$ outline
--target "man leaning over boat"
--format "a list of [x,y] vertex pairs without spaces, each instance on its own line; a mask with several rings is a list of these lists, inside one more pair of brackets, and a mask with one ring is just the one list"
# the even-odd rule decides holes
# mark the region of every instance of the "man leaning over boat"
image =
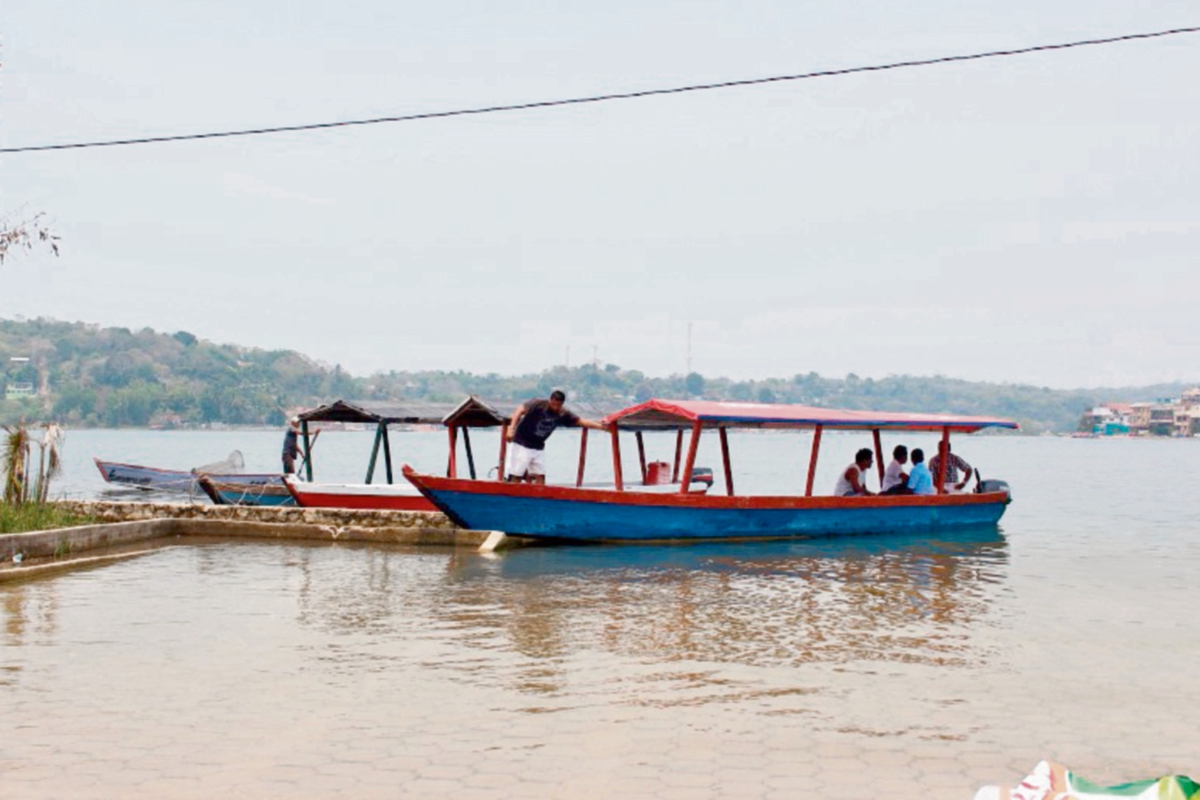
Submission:
[[525,481],[540,484],[545,484],[545,463],[544,454],[545,442],[557,427],[582,427],[597,430],[608,430],[602,423],[581,418],[563,407],[567,396],[563,391],[555,390],[548,399],[531,399],[517,408],[513,413],[507,432],[507,438],[511,442],[506,469],[506,480],[513,482]]

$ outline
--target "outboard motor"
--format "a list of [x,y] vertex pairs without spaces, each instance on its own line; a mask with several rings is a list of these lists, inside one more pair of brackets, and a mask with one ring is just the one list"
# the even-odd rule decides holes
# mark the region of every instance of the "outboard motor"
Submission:
[[1009,500],[1011,500],[1011,490],[1007,482],[1000,480],[991,479],[987,480],[982,480],[977,483],[976,493],[1004,492]]
[[712,468],[700,467],[694,467],[691,479],[693,484],[700,484],[705,491],[713,486],[714,479]]

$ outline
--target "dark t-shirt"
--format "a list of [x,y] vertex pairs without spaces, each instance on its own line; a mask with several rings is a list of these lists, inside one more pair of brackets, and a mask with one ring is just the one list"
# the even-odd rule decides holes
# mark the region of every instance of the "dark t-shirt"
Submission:
[[558,426],[572,427],[579,425],[579,417],[564,408],[558,415],[549,408],[549,400],[542,400],[530,400],[524,406],[525,412],[518,423],[513,438],[514,442],[532,450],[543,450],[547,439]]
[[285,433],[282,451],[282,455],[284,459],[293,458],[293,459],[299,455],[300,451],[297,432],[293,429],[289,428]]

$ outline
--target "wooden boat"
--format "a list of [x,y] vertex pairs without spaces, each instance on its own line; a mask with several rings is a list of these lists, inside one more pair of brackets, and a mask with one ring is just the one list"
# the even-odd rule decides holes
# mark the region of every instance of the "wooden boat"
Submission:
[[282,486],[282,476],[278,474],[254,473],[212,472],[203,467],[190,471],[172,470],[133,464],[105,461],[94,457],[95,463],[105,481],[111,484],[143,489],[185,493],[194,493],[199,490],[198,475],[202,472],[208,472],[214,477],[226,482],[251,486],[274,484]]
[[304,507],[414,511],[436,512],[437,508],[410,484],[331,484],[303,482],[290,475],[285,477],[284,486],[294,504]]
[[[299,414],[308,481],[289,476],[284,483],[298,506],[307,507],[391,510],[436,512],[436,507],[408,482],[394,483],[390,433],[392,426],[443,426],[448,430],[450,450],[447,474],[456,475],[459,433],[463,441],[470,473],[475,478],[475,462],[469,435],[469,428],[503,426],[508,419],[489,404],[473,396],[458,404],[349,402],[342,400]],[[364,483],[313,483],[310,456],[309,425],[319,422],[374,426],[376,432]],[[382,460],[384,483],[374,483],[376,468]]]
[[295,506],[296,502],[288,488],[281,480],[276,483],[254,484],[232,482],[226,479],[229,476],[214,476],[203,474],[197,476],[197,482],[201,490],[217,505],[265,506],[272,507]]
[[[473,480],[419,474],[406,465],[402,474],[459,526],[547,539],[596,541],[647,540],[700,540],[734,538],[774,538],[859,533],[915,533],[996,525],[1011,500],[1007,485],[999,481],[982,482],[980,492],[958,494],[827,497],[812,496],[821,433],[826,430],[871,431],[881,479],[884,468],[882,430],[939,432],[948,444],[951,432],[968,433],[987,428],[1017,429],[1016,423],[998,418],[835,410],[792,405],[695,401],[651,400],[609,415],[605,420],[612,438],[614,484],[600,489],[583,486],[587,430],[582,431],[579,471],[575,486],[542,485]],[[813,430],[813,444],[804,494],[781,496],[737,495],[734,489],[727,434],[729,428]],[[720,439],[726,495],[711,495],[694,484],[695,458],[703,431],[715,429]],[[676,431],[675,461],[666,486],[654,485],[671,465],[646,463],[641,432],[649,430]],[[642,485],[626,486],[623,478],[619,434],[623,429],[636,432]],[[680,466],[685,431],[691,431],[685,462]],[[940,487],[945,476],[934,476],[935,484]]]

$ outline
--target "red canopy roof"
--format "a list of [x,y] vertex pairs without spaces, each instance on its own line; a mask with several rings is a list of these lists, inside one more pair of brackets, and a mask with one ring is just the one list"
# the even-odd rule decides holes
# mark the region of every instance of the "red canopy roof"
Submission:
[[1017,422],[991,417],[830,409],[798,405],[653,399],[614,413],[605,418],[606,423],[619,423],[620,427],[670,429],[689,426],[698,420],[707,426],[720,427],[812,428],[818,425],[840,429],[867,429],[878,428],[937,431],[945,427],[958,432],[972,432],[985,428],[1018,429]]

